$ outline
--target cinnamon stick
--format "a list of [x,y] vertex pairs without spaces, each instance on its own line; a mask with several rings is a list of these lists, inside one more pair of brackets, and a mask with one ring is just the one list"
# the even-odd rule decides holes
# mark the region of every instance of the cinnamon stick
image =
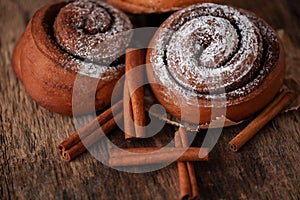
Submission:
[[[167,152],[174,151],[177,149],[168,147],[167,148],[155,147],[146,147],[144,148],[133,148],[115,149],[111,149],[110,153],[110,157],[112,158],[125,157],[130,155],[127,153],[131,153],[130,157],[131,156],[136,156],[140,154],[156,153],[156,151]],[[181,149],[177,148],[179,150],[183,150],[181,147]]]
[[[158,147],[150,148],[132,148],[120,150],[121,149],[112,149],[110,153],[110,159],[109,164],[112,166],[126,166],[145,165],[170,162],[177,161],[208,161],[208,149],[204,148],[198,148],[194,147],[186,148],[175,148],[169,147],[160,149],[160,152]],[[200,151],[204,152],[207,156],[200,158],[199,153]],[[132,152],[132,155],[127,155],[127,151]]]
[[[131,97],[133,116],[135,127],[136,138],[144,138],[146,137],[146,133],[144,130],[145,123],[146,121],[145,117],[144,98],[144,87],[143,89],[144,81],[144,68],[145,67],[141,66],[145,64],[145,50],[139,49],[127,49],[126,53],[125,70],[126,73],[125,76],[127,84]],[[129,71],[135,69],[134,73],[130,73],[130,76],[128,73]],[[137,88],[135,91],[133,89]],[[135,67],[140,67],[138,68]]]
[[[190,195],[191,199],[197,199],[197,198],[199,195],[197,182],[195,173],[194,166],[192,162],[186,162],[187,169],[189,181],[191,187],[191,191]],[[178,139],[181,139],[182,147],[188,147],[189,145],[188,143],[186,130],[182,127],[180,127],[179,130],[179,135]]]
[[96,118],[86,125],[82,127],[82,128],[75,132],[60,144],[58,146],[58,151],[61,153],[72,147],[83,139],[89,135],[98,128],[102,125],[113,117],[113,109],[115,113],[119,113],[121,111],[123,103],[122,99],[121,101],[118,102],[104,112],[98,116]]
[[192,162],[187,162],[187,167],[189,175],[191,186],[191,199],[197,199],[199,195],[197,181],[195,172],[194,165]]
[[[123,99],[124,103],[123,107],[124,117],[124,128],[125,138],[126,140],[136,138],[136,136],[134,124],[132,120],[133,119],[132,103],[130,99],[130,95],[129,90],[127,85],[127,81],[125,79],[124,86],[124,92]],[[127,103],[128,101],[128,105],[124,105]]]
[[[180,199],[187,199],[190,197],[191,193],[191,184],[187,166],[185,162],[178,161],[177,164],[179,180],[180,190]],[[183,146],[181,138],[181,134],[178,130],[175,134],[175,147],[179,148]]]
[[87,148],[91,146],[101,139],[103,136],[109,133],[117,127],[117,122],[121,121],[121,120],[123,117],[123,113],[120,113],[115,116],[115,117],[111,119],[101,126],[102,131],[99,129],[97,129],[90,134],[84,138],[79,142],[70,148],[62,152],[62,156],[65,161],[69,162],[73,160],[78,156],[83,153],[86,149]]
[[246,143],[253,137],[257,134],[260,129],[261,129],[279,113],[295,96],[295,94],[286,90],[283,90],[275,99],[272,103],[271,103],[244,129],[235,137],[229,142],[229,147],[231,151],[236,152]]

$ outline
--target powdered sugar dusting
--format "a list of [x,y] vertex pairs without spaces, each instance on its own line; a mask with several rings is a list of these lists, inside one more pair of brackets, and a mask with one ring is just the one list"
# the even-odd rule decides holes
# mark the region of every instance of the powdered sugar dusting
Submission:
[[54,34],[56,41],[65,52],[67,59],[60,61],[64,66],[85,75],[96,77],[104,77],[106,73],[116,71],[125,65],[119,64],[115,67],[110,67],[111,63],[117,60],[120,56],[124,55],[125,48],[127,47],[131,39],[132,34],[131,32],[132,26],[128,17],[120,11],[105,3],[98,1],[79,0],[68,4],[63,8],[60,11],[54,23]]
[[[170,17],[167,22],[163,24],[156,36],[153,43],[154,45],[150,59],[156,79],[161,84],[171,89],[169,93],[165,95],[167,99],[175,93],[182,94],[183,101],[188,101],[195,96],[204,98],[213,99],[217,99],[225,88],[228,98],[238,97],[249,93],[259,86],[278,58],[278,56],[272,58],[267,50],[271,50],[277,41],[275,36],[270,27],[254,16],[250,14],[245,15],[242,11],[237,10],[231,7],[207,3],[191,6],[178,12]],[[273,38],[274,42],[271,41],[267,38]]]

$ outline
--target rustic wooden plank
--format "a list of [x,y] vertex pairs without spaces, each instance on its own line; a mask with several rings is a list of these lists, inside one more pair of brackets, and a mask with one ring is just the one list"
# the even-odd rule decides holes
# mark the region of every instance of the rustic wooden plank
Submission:
[[[63,162],[56,151],[56,145],[76,129],[70,118],[61,116],[45,110],[34,103],[26,93],[21,83],[15,76],[12,70],[10,62],[13,47],[17,39],[24,30],[26,24],[36,9],[46,3],[46,0],[12,0],[14,1],[4,0],[0,2],[0,31],[1,39],[0,46],[1,50],[0,59],[0,114],[0,199],[70,199],[178,199],[179,189],[176,165],[174,164],[158,171],[144,174],[132,174],[118,171],[107,167],[87,153],[71,163]],[[247,122],[239,126],[224,129],[221,138],[213,151],[209,162],[195,164],[201,199],[300,199],[300,147],[300,111],[295,111],[287,114],[281,114],[271,122],[249,143],[238,153],[232,153],[228,150],[227,145],[231,138],[246,126]],[[275,28],[284,28],[296,46],[300,47],[300,27],[298,21],[300,9],[296,0],[292,1],[262,1],[258,0],[248,1],[233,0],[226,2],[257,12]],[[132,146],[147,145],[155,145],[168,142],[172,136],[173,127],[166,127],[162,133],[153,139],[146,140]],[[120,131],[116,131],[110,137],[115,144],[125,145]],[[198,134],[194,145],[200,145],[205,134],[204,130]],[[102,146],[94,147],[93,151],[103,149],[106,144],[102,144]]]

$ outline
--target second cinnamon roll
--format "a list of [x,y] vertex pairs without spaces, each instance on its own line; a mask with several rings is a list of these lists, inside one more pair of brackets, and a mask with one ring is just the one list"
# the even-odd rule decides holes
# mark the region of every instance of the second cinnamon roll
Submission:
[[[236,121],[244,120],[260,110],[271,101],[282,86],[285,68],[283,48],[275,32],[265,21],[248,11],[227,6],[209,3],[204,3],[191,6],[172,14],[161,26],[151,41],[147,55],[147,67],[148,77],[151,82],[157,84],[150,84],[157,99],[167,110],[172,115],[183,120],[195,123],[205,124],[220,116],[212,115],[212,108],[217,113],[226,107],[226,117],[231,120]],[[212,102],[224,101],[223,105],[219,107]],[[180,112],[183,107],[188,115],[183,117]],[[194,115],[196,109],[201,118]]]

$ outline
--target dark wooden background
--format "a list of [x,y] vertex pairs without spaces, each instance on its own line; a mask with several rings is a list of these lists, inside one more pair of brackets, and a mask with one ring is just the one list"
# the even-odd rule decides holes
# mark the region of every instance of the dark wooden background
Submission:
[[[176,163],[158,171],[142,174],[131,174],[111,169],[99,162],[87,152],[71,163],[66,163],[61,160],[56,150],[57,144],[76,129],[71,118],[52,113],[40,107],[30,99],[21,83],[16,77],[13,72],[10,61],[15,43],[23,31],[29,19],[38,8],[45,4],[48,0],[0,0],[0,33],[1,37],[0,70],[0,114],[0,199],[177,199],[179,195],[179,188]],[[233,153],[228,150],[227,144],[247,123],[234,127],[224,129],[220,139],[211,153],[211,161],[195,164],[200,195],[200,199],[300,199],[300,111],[280,114],[271,122],[249,143],[238,153]],[[257,12],[261,16],[275,28],[283,28],[296,46],[300,48],[300,12],[299,1],[295,0],[259,0],[245,1],[235,0],[226,2],[231,4]],[[163,134],[157,135],[156,140],[163,140],[172,136],[173,127],[166,127]],[[111,135],[112,140],[120,139],[121,132],[117,131]],[[204,133],[199,133],[196,139],[200,141]]]

